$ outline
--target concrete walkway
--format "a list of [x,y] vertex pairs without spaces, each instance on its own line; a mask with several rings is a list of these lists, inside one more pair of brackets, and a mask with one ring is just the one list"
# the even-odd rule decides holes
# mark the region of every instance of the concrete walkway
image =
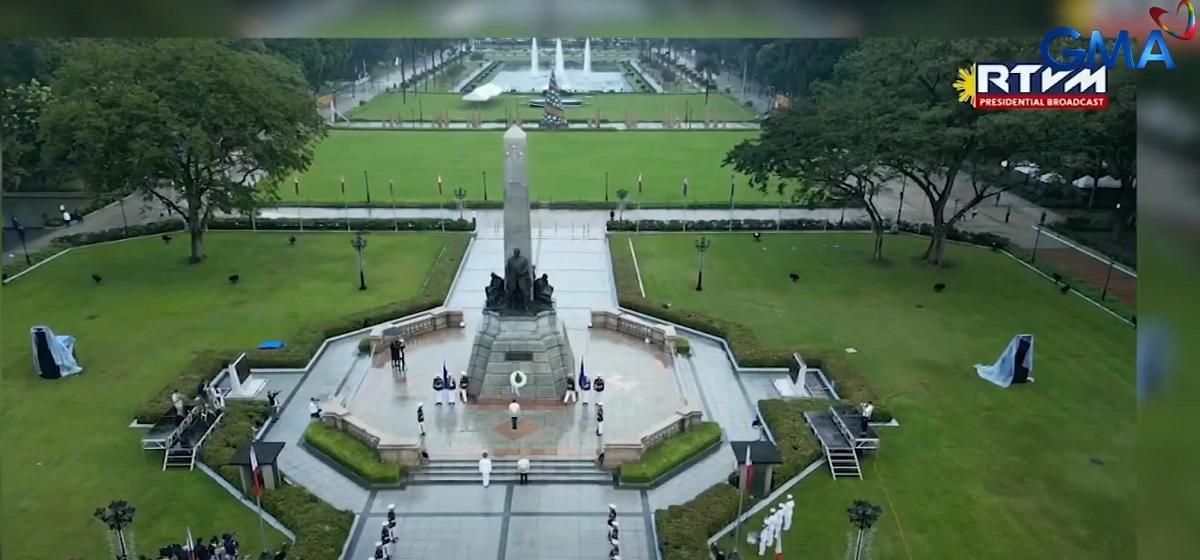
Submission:
[[[283,390],[284,408],[278,421],[265,433],[264,440],[287,443],[278,461],[285,476],[337,507],[357,513],[346,558],[366,559],[372,555],[389,504],[395,504],[399,517],[393,557],[402,560],[433,558],[461,559],[580,560],[605,557],[608,551],[605,516],[608,503],[616,504],[619,512],[622,558],[629,560],[657,560],[651,517],[654,509],[684,502],[710,486],[724,480],[734,469],[734,458],[726,446],[659,487],[648,491],[622,490],[602,485],[542,484],[528,486],[414,485],[402,490],[367,490],[349,480],[299,446],[309,420],[307,403],[310,398],[324,399],[358,383],[370,365],[356,354],[356,335],[331,342],[309,372],[255,373],[268,380],[268,390]],[[612,309],[618,307],[604,227],[607,212],[535,211],[534,250],[539,271],[566,280],[555,289],[560,312],[572,338],[586,333],[590,309]],[[677,360],[676,383],[683,397],[702,402],[706,418],[720,422],[730,439],[754,439],[759,434],[750,425],[755,413],[753,403],[720,344],[704,336],[688,335],[694,354]],[[499,211],[480,211],[476,217],[480,227],[446,304],[478,317],[482,300],[479,294],[489,272],[502,266]],[[548,223],[573,224],[555,231]]]
[[[62,236],[93,232],[160,221],[167,218],[168,214],[164,206],[158,201],[144,201],[139,194],[131,194],[118,201],[85,215],[82,221],[69,226],[49,229],[27,229],[26,248],[32,253],[48,248],[55,239]],[[19,261],[24,258],[19,241],[14,233],[6,227],[4,238],[4,263]]]

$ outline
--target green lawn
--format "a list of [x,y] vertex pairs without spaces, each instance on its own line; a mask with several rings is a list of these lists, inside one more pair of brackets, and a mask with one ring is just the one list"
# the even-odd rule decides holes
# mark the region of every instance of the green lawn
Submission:
[[[754,135],[746,132],[533,132],[529,133],[529,167],[531,199],[541,201],[605,201],[605,172],[609,173],[609,198],[615,203],[618,188],[629,189],[628,205],[632,208],[637,198],[636,180],[639,173],[643,174],[645,203],[683,203],[682,180],[689,178],[688,201],[728,201],[731,170],[720,166],[726,152],[737,143]],[[436,179],[441,174],[446,205],[453,205],[453,190],[461,186],[468,191],[467,200],[483,200],[483,171],[487,176],[488,200],[502,200],[503,174],[501,131],[334,131],[318,146],[313,165],[301,178],[300,196],[296,197],[291,178],[278,190],[283,201],[343,202],[338,182],[345,177],[349,202],[358,203],[367,201],[363,172],[367,170],[372,202],[389,203],[388,180],[395,180],[395,200],[402,203],[438,202]],[[748,188],[739,175],[735,192],[737,201],[776,203],[779,197]]]
[[[182,541],[188,527],[195,536],[238,530],[245,550],[259,549],[256,517],[201,472],[161,471],[161,453],[140,450],[140,432],[127,427],[134,411],[173,378],[196,348],[252,347],[263,339],[289,339],[299,326],[334,318],[416,295],[446,237],[433,234],[371,234],[366,254],[369,291],[359,292],[349,235],[333,233],[305,234],[294,247],[287,247],[288,233],[212,233],[208,237],[209,260],[199,265],[186,265],[187,241],[182,234],[169,246],[153,238],[76,249],[3,287],[2,342],[4,379],[0,464],[4,478],[0,511],[2,554],[6,558],[99,558],[107,551],[103,527],[90,513],[113,499],[127,499],[137,508],[134,528],[141,553],[148,553],[165,543]],[[79,376],[53,382],[39,379],[32,372],[28,330],[37,323],[77,337],[77,355],[86,370]],[[92,285],[91,273],[103,276],[103,286]],[[231,286],[225,278],[240,273],[240,283]],[[267,535],[274,546],[283,538],[273,532]],[[47,527],[62,538],[47,538]]]
[[[868,498],[885,508],[875,540],[875,558],[1129,558],[1135,554],[1135,332],[1080,298],[1060,295],[1053,285],[1000,254],[956,245],[948,248],[954,267],[934,270],[913,260],[927,241],[913,237],[888,237],[886,250],[893,260],[887,267],[868,263],[870,236],[849,234],[768,235],[756,244],[749,235],[714,235],[705,259],[704,292],[694,291],[696,258],[691,235],[644,235],[633,238],[647,296],[747,325],[769,346],[859,350],[850,358],[873,383],[903,427],[881,429],[882,448],[877,457],[865,460],[865,481],[832,481],[824,469],[792,490],[798,501],[796,524],[784,546],[790,558],[841,558],[847,541],[846,509],[855,498]],[[992,362],[1016,332],[1036,335],[1036,384],[1004,390],[977,378],[971,365]],[[612,250],[629,252],[628,235],[613,236]],[[943,294],[931,289],[939,281],[949,285]],[[799,283],[787,278],[792,271],[800,275]]]
[[[667,116],[683,120],[688,113],[694,122],[709,119],[732,121],[749,121],[755,118],[754,110],[739,104],[732,96],[711,92],[706,106],[704,93],[676,94],[630,93],[612,94],[574,94],[567,96],[583,100],[583,107],[566,109],[568,120],[582,122],[595,117],[598,109],[600,118],[615,122],[625,122],[627,112],[637,121],[661,121]],[[472,121],[479,111],[484,121],[503,120],[516,112],[526,122],[536,122],[542,116],[542,109],[528,107],[528,100],[541,98],[541,94],[505,94],[483,105],[465,102],[458,93],[422,93],[415,95],[411,91],[406,97],[399,93],[384,94],[348,112],[351,118],[365,120],[392,120],[402,117],[405,121],[432,120],[444,110],[448,112],[451,121]],[[431,83],[430,90],[436,89]]]

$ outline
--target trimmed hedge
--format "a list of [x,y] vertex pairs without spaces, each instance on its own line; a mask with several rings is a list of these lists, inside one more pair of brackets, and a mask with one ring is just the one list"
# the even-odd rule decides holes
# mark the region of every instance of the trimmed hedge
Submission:
[[664,560],[695,560],[708,558],[707,538],[737,518],[739,503],[739,491],[726,483],[720,483],[711,487],[684,504],[657,510],[655,518],[657,533]]
[[772,483],[773,489],[778,487],[799,473],[812,462],[821,458],[823,454],[819,443],[804,421],[803,412],[827,409],[830,403],[826,400],[819,399],[780,400],[774,399],[758,401],[763,418],[771,432],[780,453],[783,463],[775,467]]
[[[214,230],[300,230],[302,221],[304,229],[318,231],[347,231],[347,220],[327,218],[301,220],[292,218],[270,219],[252,219],[239,217],[214,219],[210,221],[209,229]],[[474,231],[475,223],[470,220],[424,218],[388,219],[350,218],[348,223],[351,231],[421,231]]]
[[722,430],[717,422],[704,421],[653,446],[644,453],[641,460],[620,465],[619,472],[621,481],[627,483],[650,483],[722,439]]
[[369,482],[376,483],[398,483],[402,477],[405,469],[400,465],[383,461],[376,450],[347,434],[335,428],[319,422],[311,422],[303,435],[305,442],[314,447]]
[[[288,558],[295,560],[325,560],[337,558],[350,532],[354,517],[352,512],[337,510],[300,486],[286,486],[264,492],[262,500],[263,509],[272,514],[296,535],[298,541],[290,548]],[[237,449],[252,440],[255,426],[261,425],[270,414],[268,404],[255,402],[233,402],[227,407],[222,422],[207,439],[201,450],[200,459],[236,487],[240,487],[240,476],[237,467],[228,465]]]
[[678,337],[674,339],[674,343],[676,352],[680,355],[686,356],[690,356],[691,352],[690,341],[687,339],[682,337]]
[[[303,326],[288,339],[288,345],[282,350],[262,350],[254,349],[247,351],[248,365],[253,368],[303,368],[325,339],[351,332],[396,318],[414,314],[442,305],[460,265],[470,238],[464,235],[447,236],[441,253],[435,260],[420,293],[412,299],[387,304],[353,314],[322,324]],[[241,350],[199,350],[178,375],[134,414],[140,422],[154,423],[169,411],[169,396],[176,387],[186,393],[192,390],[202,381],[214,378]]]
[[[789,219],[780,221],[764,219],[733,219],[733,231],[768,231],[772,230],[805,231],[858,231],[871,229],[869,222],[853,220],[843,222],[809,219]],[[642,220],[636,221],[624,220],[620,221],[610,220],[607,224],[608,231],[730,231],[730,219],[716,219],[714,220]]]

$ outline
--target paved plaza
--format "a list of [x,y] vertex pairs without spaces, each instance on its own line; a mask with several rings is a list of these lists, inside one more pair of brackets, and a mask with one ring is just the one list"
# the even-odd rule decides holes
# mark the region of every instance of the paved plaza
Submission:
[[[442,330],[412,339],[407,352],[409,379],[401,384],[357,351],[358,335],[331,341],[308,370],[260,374],[286,398],[280,418],[262,438],[287,444],[279,459],[283,474],[337,507],[358,515],[346,558],[370,558],[389,504],[396,504],[398,543],[392,551],[396,559],[510,559],[533,560],[601,558],[608,554],[605,513],[610,502],[620,511],[622,559],[655,559],[652,511],[685,501],[725,478],[734,467],[734,456],[725,446],[651,491],[618,489],[608,484],[560,484],[541,482],[526,486],[424,483],[386,490],[363,488],[298,445],[309,422],[307,399],[342,399],[364,421],[399,436],[415,432],[415,404],[424,401],[428,434],[424,442],[432,459],[474,459],[485,447],[501,458],[517,455],[594,458],[599,448],[593,408],[532,406],[525,408],[518,437],[511,433],[507,410],[503,405],[436,407],[431,382],[444,360],[454,376],[465,368],[484,302],[483,289],[491,272],[502,269],[502,233],[490,224],[500,213],[485,213],[445,306],[464,311],[464,328]],[[534,211],[534,223],[575,223],[572,229],[535,228],[533,243],[537,269],[550,275],[559,314],[578,357],[584,358],[589,377],[605,377],[606,437],[632,435],[686,403],[696,403],[708,419],[720,422],[728,439],[756,438],[754,402],[771,392],[770,374],[738,375],[720,342],[685,330],[693,354],[673,358],[628,335],[588,328],[591,310],[618,309],[602,212]]]

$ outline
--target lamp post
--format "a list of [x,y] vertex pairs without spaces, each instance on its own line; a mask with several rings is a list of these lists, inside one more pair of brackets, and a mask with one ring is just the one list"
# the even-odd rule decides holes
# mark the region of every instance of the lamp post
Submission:
[[898,225],[900,222],[903,208],[904,198],[906,187],[907,178],[902,176],[902,188],[901,192],[899,196],[899,206],[898,206],[896,222]]
[[1039,221],[1036,231],[1034,243],[1031,256],[1031,263],[1036,262],[1036,257],[1040,238],[1046,217],[1046,212],[1042,212]]
[[702,236],[695,241],[694,244],[698,252],[698,269],[696,291],[702,291],[703,255],[711,246],[711,241],[709,238]]
[[363,256],[363,252],[369,242],[363,236],[359,231],[351,241],[351,244],[356,253],[357,257],[360,285],[358,289],[361,291],[366,290],[364,266]]

